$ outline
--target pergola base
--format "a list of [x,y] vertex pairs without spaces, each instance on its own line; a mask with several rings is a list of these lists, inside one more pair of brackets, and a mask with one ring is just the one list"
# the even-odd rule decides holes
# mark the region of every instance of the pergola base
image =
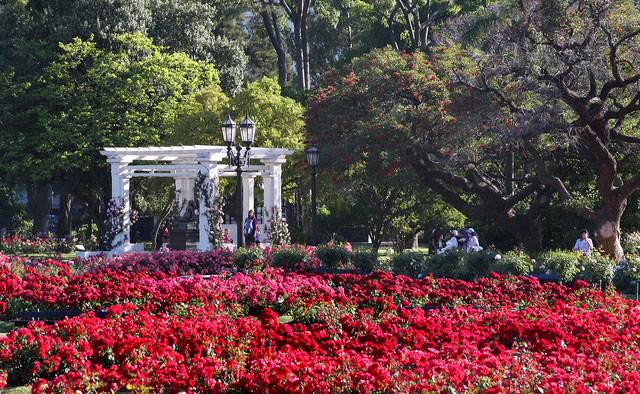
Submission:
[[137,252],[144,252],[144,244],[135,243],[137,244],[126,243],[119,248],[114,249],[109,251],[92,251],[76,252],[76,257],[83,259],[90,258],[88,257],[104,256],[109,258],[115,256],[119,254]]

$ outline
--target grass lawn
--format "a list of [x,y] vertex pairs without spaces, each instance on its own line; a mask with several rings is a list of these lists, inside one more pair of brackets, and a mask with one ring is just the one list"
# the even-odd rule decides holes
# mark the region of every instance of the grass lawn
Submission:
[[0,321],[0,337],[4,336],[8,333],[15,328],[15,325],[13,323],[5,321]]
[[31,393],[31,387],[29,386],[22,386],[18,387],[6,388],[2,390],[0,390],[0,393],[5,394],[26,394]]
[[[56,254],[46,254],[48,253],[40,254],[29,254],[28,256],[32,259],[40,259],[44,258],[45,259],[50,258],[55,259],[68,260],[76,257],[76,256],[75,252],[71,252],[69,253],[62,253],[60,256]],[[25,257],[25,255],[8,255],[13,257],[14,256]]]

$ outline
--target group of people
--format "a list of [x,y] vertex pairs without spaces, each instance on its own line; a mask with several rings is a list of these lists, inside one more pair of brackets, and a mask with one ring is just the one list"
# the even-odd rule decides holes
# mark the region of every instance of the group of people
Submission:
[[435,254],[443,253],[449,250],[457,250],[467,252],[480,251],[484,249],[480,246],[478,236],[473,228],[467,227],[459,230],[455,229],[448,233],[445,232],[442,225],[432,231],[431,244],[429,249],[430,253]]
[[[260,230],[258,224],[257,219],[254,214],[254,210],[249,210],[248,215],[244,222],[243,228],[243,232],[245,241],[245,247],[249,248],[254,245],[260,245]],[[223,243],[231,244],[234,242],[230,237],[230,233],[229,228],[225,228],[223,235]]]
[[[446,252],[448,250],[456,250],[468,252],[484,250],[479,243],[478,237],[473,228],[467,228],[458,230],[454,229],[448,234],[443,230],[443,226],[440,226],[436,229],[432,230],[432,237],[429,251],[433,254],[438,254]],[[577,239],[572,250],[587,255],[594,249],[593,241],[590,237],[587,229],[581,230],[581,237]]]

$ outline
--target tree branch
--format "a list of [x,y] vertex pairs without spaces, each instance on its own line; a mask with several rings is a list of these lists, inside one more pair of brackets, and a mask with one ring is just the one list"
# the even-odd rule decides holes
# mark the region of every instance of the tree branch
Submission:
[[627,182],[622,186],[620,187],[618,191],[619,195],[620,198],[624,199],[628,198],[631,194],[639,188],[640,188],[640,175],[636,175],[636,176]]
[[628,79],[624,79],[620,73],[618,68],[617,55],[617,49],[623,42],[640,34],[640,28],[624,36],[614,44],[613,41],[613,37],[606,27],[601,26],[601,28],[607,36],[607,38],[610,50],[609,55],[609,61],[611,65],[611,71],[614,79],[608,81],[604,84],[600,94],[600,99],[604,102],[612,90],[615,88],[625,87],[640,80],[640,73],[639,73]]
[[481,92],[488,93],[492,93],[499,98],[500,101],[505,104],[509,107],[510,112],[514,113],[518,113],[527,112],[527,110],[519,107],[511,100],[506,97],[503,92],[495,88],[489,86],[485,84],[484,88],[472,84],[466,81],[460,76],[458,72],[454,70],[454,74],[455,74],[458,80],[455,84],[459,85]]
[[632,112],[640,111],[640,92],[637,92],[629,104],[615,111],[607,111],[604,115],[604,119],[608,120],[611,119],[622,119]]
[[625,135],[614,129],[614,130],[611,131],[611,137],[612,139],[616,139],[624,142],[633,143],[640,143],[640,137],[636,137]]
[[[527,140],[523,141],[525,148],[533,157],[538,169],[538,177],[541,183],[549,186],[558,192],[561,201],[566,202],[574,200],[573,196],[569,193],[561,179],[556,176],[550,174],[543,159],[533,145]],[[597,215],[593,210],[582,207],[570,207],[570,209],[587,219],[591,221],[596,221]]]

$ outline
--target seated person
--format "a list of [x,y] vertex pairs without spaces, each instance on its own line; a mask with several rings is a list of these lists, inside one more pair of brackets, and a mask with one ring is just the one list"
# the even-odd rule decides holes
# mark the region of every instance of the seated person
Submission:
[[223,243],[233,243],[229,235],[229,228],[225,228],[223,235]]
[[447,251],[448,250],[456,250],[458,247],[458,242],[457,237],[458,233],[456,229],[451,232],[451,236],[450,238],[446,243],[445,247],[439,251],[439,253],[443,253]]

